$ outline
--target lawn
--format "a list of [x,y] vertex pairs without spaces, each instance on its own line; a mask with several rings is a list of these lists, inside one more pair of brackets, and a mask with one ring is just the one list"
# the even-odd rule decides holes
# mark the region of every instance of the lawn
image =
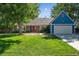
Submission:
[[0,36],[0,55],[3,56],[59,56],[63,55],[64,56],[79,55],[79,51],[75,50],[74,48],[70,46],[65,42],[64,42],[60,39],[54,36],[50,37],[50,36],[34,35],[27,36],[25,35],[21,35],[9,34],[3,35],[5,34],[1,35]]

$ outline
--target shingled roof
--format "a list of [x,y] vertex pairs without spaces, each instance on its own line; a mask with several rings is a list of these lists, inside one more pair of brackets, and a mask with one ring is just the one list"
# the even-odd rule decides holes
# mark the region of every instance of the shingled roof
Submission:
[[33,20],[26,24],[27,25],[49,25],[49,23],[54,19],[52,18],[37,18]]

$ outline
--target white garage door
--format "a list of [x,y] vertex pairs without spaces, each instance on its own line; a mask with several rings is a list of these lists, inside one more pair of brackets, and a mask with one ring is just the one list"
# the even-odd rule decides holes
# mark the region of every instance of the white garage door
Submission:
[[54,26],[54,33],[57,34],[72,34],[72,26]]

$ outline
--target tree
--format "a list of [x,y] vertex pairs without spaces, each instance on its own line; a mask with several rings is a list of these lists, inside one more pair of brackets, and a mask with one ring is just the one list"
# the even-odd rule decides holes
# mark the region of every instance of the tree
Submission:
[[79,8],[79,4],[78,3],[74,4],[76,3],[60,3],[56,5],[52,10],[51,17],[55,17],[63,10],[72,18],[75,20],[78,19],[78,15],[79,11],[78,12]]
[[[39,13],[38,12],[39,12],[38,6],[39,7],[39,4],[26,4],[26,3],[21,4],[20,2],[19,4],[8,4],[7,2],[6,4],[0,4],[0,17],[2,17],[2,19],[0,19],[1,23],[0,24],[2,26],[3,29],[3,26],[6,28],[11,28],[15,26],[16,23],[18,25],[18,30],[19,30],[19,32],[21,34],[22,33],[22,26],[25,22],[27,22],[29,19],[33,19],[38,16]],[[3,25],[4,24],[4,25]]]
[[38,8],[38,4],[15,4],[15,9],[16,7],[15,11],[16,11],[15,13],[16,17],[15,15],[16,19],[16,23],[18,24],[19,30],[20,35],[22,32],[22,27],[21,27],[26,20],[33,19],[38,16],[38,10],[39,12]]
[[0,29],[3,29],[1,30],[6,29],[6,31],[10,31],[8,30],[11,26],[12,28],[12,20],[10,19],[11,17],[10,18],[11,14],[11,9],[9,4],[0,4]]

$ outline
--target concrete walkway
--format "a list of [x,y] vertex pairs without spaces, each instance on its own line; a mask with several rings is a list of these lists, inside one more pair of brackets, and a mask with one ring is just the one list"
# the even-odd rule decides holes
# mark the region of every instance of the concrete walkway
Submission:
[[75,41],[74,43],[68,43],[69,45],[73,47],[79,51],[79,41]]
[[25,35],[43,35],[45,33],[22,33]]
[[56,36],[60,37],[64,42],[66,42],[71,46],[79,51],[79,35],[74,34],[70,35],[71,34],[63,35],[56,34]]

